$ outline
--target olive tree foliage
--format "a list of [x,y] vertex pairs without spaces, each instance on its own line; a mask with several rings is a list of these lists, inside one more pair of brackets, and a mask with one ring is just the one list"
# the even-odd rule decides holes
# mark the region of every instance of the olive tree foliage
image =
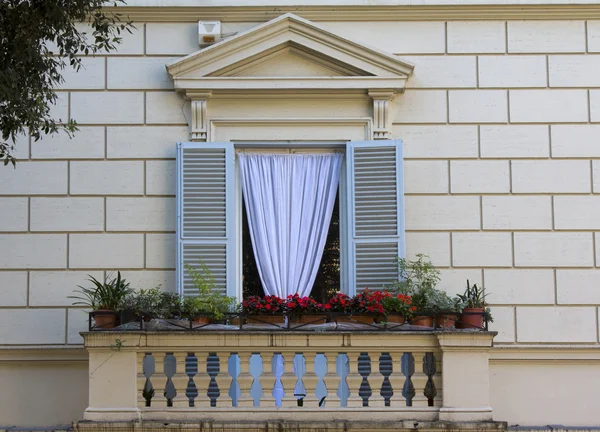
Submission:
[[132,32],[133,24],[121,20],[121,15],[112,13],[105,8],[126,4],[124,0],[0,0],[0,159],[7,165],[17,163],[14,155],[16,139],[21,135],[28,134],[36,141],[44,135],[62,132],[71,136],[77,129],[75,121],[71,119],[52,118],[51,108],[58,98],[54,91],[63,81],[62,72],[68,67],[80,70],[82,55],[91,55],[113,51],[121,41],[120,34],[124,31]]

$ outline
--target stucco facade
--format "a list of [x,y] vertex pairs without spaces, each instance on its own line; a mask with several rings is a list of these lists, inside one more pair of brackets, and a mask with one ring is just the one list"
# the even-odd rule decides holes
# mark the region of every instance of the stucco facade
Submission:
[[[253,2],[201,1],[159,2],[131,0],[129,12],[137,30],[125,35],[117,53],[84,59],[81,73],[66,72],[55,110],[57,118],[74,117],[81,129],[71,141],[64,134],[34,142],[24,137],[18,144],[18,168],[1,168],[0,225],[0,379],[5,390],[0,397],[0,425],[51,426],[79,419],[87,405],[87,358],[79,332],[87,329],[87,316],[66,297],[90,274],[100,278],[105,271],[120,270],[133,286],[175,288],[175,142],[190,140],[191,109],[164,66],[198,50],[197,19],[221,19],[224,34],[245,31],[290,11],[339,35],[392,54],[415,67],[404,92],[390,99],[388,132],[404,142],[406,254],[427,253],[442,272],[441,286],[452,294],[462,291],[466,279],[486,286],[495,321],[490,329],[498,331],[491,354],[491,399],[495,419],[522,425],[600,425],[600,415],[594,410],[600,391],[593,383],[600,379],[599,320],[600,196],[600,5],[590,2],[505,5],[501,2],[374,2],[326,2],[271,2],[253,9]],[[372,94],[333,91],[326,97],[302,90],[289,94],[223,94],[206,97],[206,141],[336,141],[372,139],[377,121]],[[322,66],[289,54],[245,72],[246,76],[323,76]],[[36,410],[22,409],[23,399]]]

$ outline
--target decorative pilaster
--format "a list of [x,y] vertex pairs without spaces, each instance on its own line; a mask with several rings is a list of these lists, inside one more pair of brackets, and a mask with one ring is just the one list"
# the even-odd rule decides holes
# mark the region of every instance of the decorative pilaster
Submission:
[[207,100],[211,97],[211,92],[201,92],[189,91],[185,94],[191,101],[191,111],[190,134],[190,141],[206,141],[207,139],[208,126],[207,111]]
[[391,127],[392,121],[390,113],[390,103],[396,94],[394,90],[369,90],[368,94],[373,98],[373,139],[378,140],[391,138]]

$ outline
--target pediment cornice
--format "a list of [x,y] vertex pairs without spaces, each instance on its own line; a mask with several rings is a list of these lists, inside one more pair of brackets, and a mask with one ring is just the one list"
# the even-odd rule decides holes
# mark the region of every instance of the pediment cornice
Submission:
[[[249,91],[268,91],[273,89],[306,90],[345,89],[349,90],[392,89],[397,92],[403,91],[407,80],[412,73],[414,66],[393,55],[361,44],[338,35],[325,28],[293,14],[286,14],[277,18],[216,44],[191,54],[167,66],[167,70],[172,77],[177,90],[186,92],[198,90],[209,91],[224,91],[228,90]],[[266,77],[244,76],[243,71],[248,69],[283,50],[287,50],[332,71],[331,76],[272,76]]]

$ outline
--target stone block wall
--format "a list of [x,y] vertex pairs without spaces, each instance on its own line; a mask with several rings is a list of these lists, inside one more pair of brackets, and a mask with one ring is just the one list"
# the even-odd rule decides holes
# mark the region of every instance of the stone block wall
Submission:
[[[321,22],[338,33],[396,54],[417,66],[405,93],[394,100],[393,135],[405,142],[407,254],[427,253],[442,270],[442,287],[452,293],[461,291],[467,278],[488,288],[496,321],[492,327],[500,332],[497,343],[597,343],[600,296],[597,292],[600,218],[600,98],[600,21],[494,21],[356,22]],[[5,345],[69,345],[82,343],[77,333],[86,328],[87,318],[66,298],[88,273],[101,278],[104,271],[120,269],[135,286],[173,289],[175,261],[175,142],[188,140],[183,98],[174,92],[164,64],[198,49],[195,23],[137,23],[133,35],[127,35],[118,53],[84,59],[81,73],[66,72],[54,113],[62,119],[72,116],[81,127],[73,140],[61,134],[34,143],[24,136],[18,144],[19,167],[1,169],[0,225],[0,342]],[[259,23],[224,22],[223,33],[246,30]],[[44,318],[45,325],[21,325]],[[15,334],[15,321],[22,329]]]

